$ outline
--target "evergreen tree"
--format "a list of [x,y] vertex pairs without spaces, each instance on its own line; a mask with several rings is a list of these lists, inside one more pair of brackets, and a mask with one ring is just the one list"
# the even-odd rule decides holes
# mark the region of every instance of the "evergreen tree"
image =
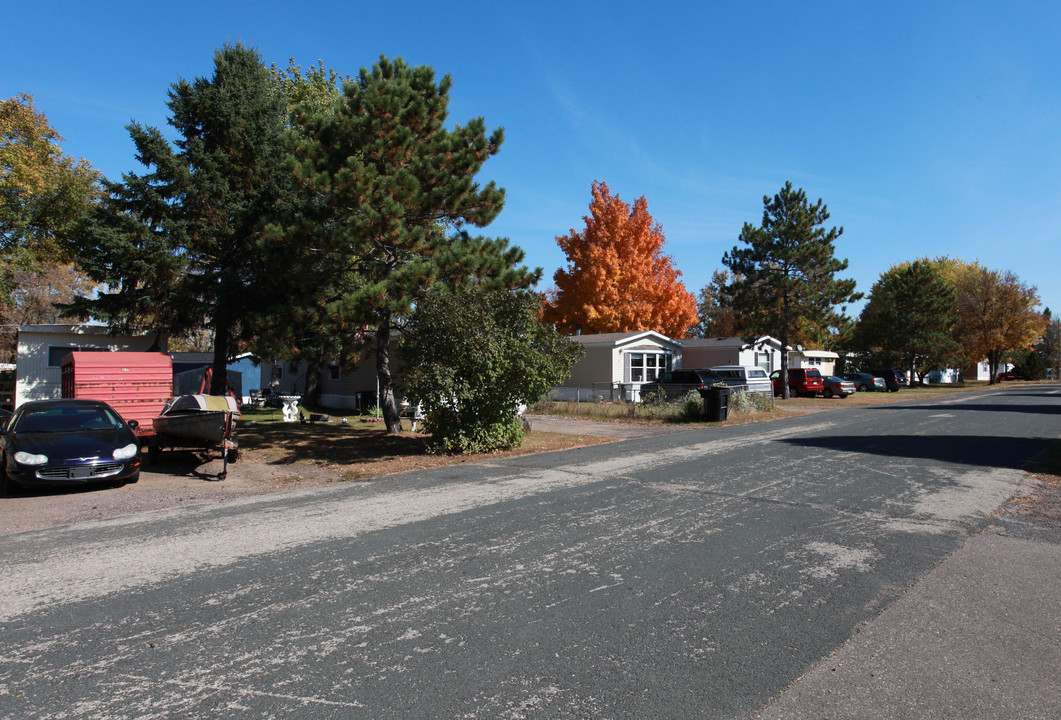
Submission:
[[[791,182],[787,182],[778,195],[763,198],[764,210],[760,228],[746,222],[739,237],[746,247],[736,246],[723,256],[723,262],[733,274],[734,279],[727,289],[732,298],[734,310],[741,316],[745,327],[754,329],[752,334],[769,334],[779,338],[783,349],[790,344],[793,331],[802,321],[824,328],[842,325],[842,314],[834,310],[837,305],[858,300],[862,294],[854,292],[855,280],[835,278],[835,274],[848,268],[847,261],[834,258],[834,242],[843,232],[842,228],[824,229],[823,224],[830,217],[821,200],[811,206],[803,189],[793,190]],[[786,377],[788,365],[787,352],[781,352],[781,375]],[[789,397],[787,383],[782,383],[783,397]]]
[[699,291],[697,305],[697,314],[700,320],[690,329],[688,336],[695,338],[734,337],[740,334],[738,319],[731,306],[731,300],[727,292],[729,281],[729,272],[717,269],[713,272],[711,282]]
[[1053,379],[1057,379],[1061,368],[1061,321],[1053,316],[1050,308],[1045,308],[1042,314],[1045,328],[1039,342],[1035,344],[1035,348],[1042,358],[1046,371],[1052,371]]
[[113,288],[97,300],[75,303],[82,314],[106,320],[114,327],[150,329],[179,334],[204,326],[212,328],[214,354],[211,393],[225,392],[226,364],[255,333],[246,319],[269,295],[270,280],[284,272],[284,267],[266,266],[260,247],[266,223],[291,195],[284,134],[289,114],[283,92],[257,51],[236,43],[216,51],[213,77],[174,83],[169,93],[170,124],[179,136],[172,147],[158,129],[133,123],[129,127],[139,161],[151,170],[146,175],[125,174],[121,183],[108,183],[109,197],[82,235],[83,263],[92,278]]
[[[320,405],[322,380],[326,369],[337,366],[351,367],[360,359],[361,343],[344,346],[341,337],[333,336],[328,329],[329,310],[326,291],[339,288],[339,296],[357,280],[331,264],[331,257],[321,252],[310,221],[323,201],[306,185],[294,181],[288,202],[279,208],[263,240],[263,257],[267,266],[285,268],[270,281],[273,291],[249,317],[256,332],[250,348],[260,356],[290,361],[297,367],[304,362],[306,370],[303,403],[309,406]],[[286,135],[291,153],[311,140],[307,135],[303,118],[332,113],[341,96],[342,78],[333,70],[325,69],[321,62],[304,70],[292,61],[284,72],[273,67],[273,72],[288,101],[291,120]],[[288,168],[294,178],[294,157],[289,153]],[[311,226],[306,232],[288,232],[290,228]]]
[[431,67],[409,67],[403,60],[382,58],[370,70],[363,68],[355,81],[346,83],[341,101],[330,112],[302,114],[299,120],[305,140],[297,149],[298,174],[310,194],[319,199],[319,205],[283,227],[283,235],[297,245],[312,241],[312,251],[288,258],[294,267],[324,270],[311,278],[319,285],[311,298],[323,322],[321,329],[343,347],[356,347],[366,331],[370,333],[376,358],[382,412],[389,431],[397,434],[402,428],[394,395],[395,370],[391,365],[391,342],[415,304],[438,279],[510,287],[529,287],[541,274],[518,266],[524,255],[505,240],[471,236],[464,227],[489,225],[502,208],[505,193],[492,182],[481,187],[475,178],[485,161],[497,153],[504,136],[500,129],[488,135],[481,117],[450,129],[445,128],[451,83],[448,74],[437,84]]
[[855,342],[859,349],[878,366],[906,368],[910,371],[911,381],[934,367],[960,366],[961,347],[952,337],[959,319],[954,289],[935,265],[926,258],[893,267],[884,273],[871,290],[870,297],[860,316]]

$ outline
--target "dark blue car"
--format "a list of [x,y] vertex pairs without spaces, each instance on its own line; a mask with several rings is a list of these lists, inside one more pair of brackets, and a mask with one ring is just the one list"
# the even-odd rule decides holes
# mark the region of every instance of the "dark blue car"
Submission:
[[137,482],[141,467],[140,444],[132,429],[136,426],[125,422],[114,409],[102,401],[72,399],[30,401],[19,406],[0,432],[0,452],[2,456],[2,481],[7,491],[22,487],[75,486],[97,483],[116,485]]

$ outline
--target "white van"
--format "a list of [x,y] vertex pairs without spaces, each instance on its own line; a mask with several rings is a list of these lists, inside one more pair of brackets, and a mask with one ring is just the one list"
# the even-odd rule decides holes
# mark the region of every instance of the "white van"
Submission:
[[772,383],[766,371],[759,367],[752,367],[736,365],[713,366],[709,369],[720,376],[726,384],[735,389],[745,390],[752,392],[762,393],[772,396]]

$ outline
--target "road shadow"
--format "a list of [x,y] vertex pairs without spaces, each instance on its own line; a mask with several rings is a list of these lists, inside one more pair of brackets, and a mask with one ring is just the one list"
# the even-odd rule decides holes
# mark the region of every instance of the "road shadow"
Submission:
[[1010,391],[997,394],[1002,395],[1013,397],[1036,397],[1051,398],[1056,400],[1061,399],[1061,390],[1051,392],[1016,392]]
[[120,488],[121,484],[97,482],[93,483],[45,486],[37,487],[24,487],[12,488],[8,486],[0,488],[0,498],[28,498],[101,492]]
[[[889,411],[904,410],[927,410],[941,412],[975,411],[990,412],[1021,413],[1052,415],[1061,414],[1061,403],[1056,405],[1038,404],[1008,404],[1004,405],[975,403],[956,403],[944,405],[937,404],[925,405],[879,405],[876,409]],[[1021,393],[1019,397],[1028,397],[1027,394]]]
[[930,460],[965,465],[1019,469],[1025,469],[1031,461],[1053,443],[1056,439],[1046,438],[1029,438],[974,435],[946,436],[888,435],[875,437],[857,436],[830,436],[789,438],[778,441],[793,446],[822,449],[837,452]]

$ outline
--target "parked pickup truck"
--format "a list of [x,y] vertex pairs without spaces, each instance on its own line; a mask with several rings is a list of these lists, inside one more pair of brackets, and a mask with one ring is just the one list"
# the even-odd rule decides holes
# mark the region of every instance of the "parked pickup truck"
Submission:
[[733,388],[753,392],[763,393],[769,395],[771,391],[770,379],[765,370],[759,367],[752,367],[736,365],[712,366],[710,370],[720,376],[723,382]]

